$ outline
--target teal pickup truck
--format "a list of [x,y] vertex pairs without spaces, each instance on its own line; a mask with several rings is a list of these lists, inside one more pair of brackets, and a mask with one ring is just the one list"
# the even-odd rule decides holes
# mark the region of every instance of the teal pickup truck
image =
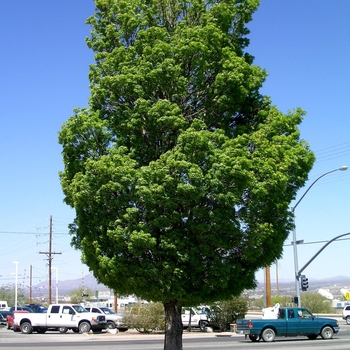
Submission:
[[329,339],[333,338],[333,334],[339,332],[339,325],[337,321],[331,318],[315,317],[311,312],[304,308],[279,308],[275,319],[245,319],[237,320],[236,327],[236,333],[248,336],[251,341],[255,342],[261,339],[266,342],[270,342],[274,341],[276,336],[305,336],[310,339],[316,339],[319,335],[324,339]]

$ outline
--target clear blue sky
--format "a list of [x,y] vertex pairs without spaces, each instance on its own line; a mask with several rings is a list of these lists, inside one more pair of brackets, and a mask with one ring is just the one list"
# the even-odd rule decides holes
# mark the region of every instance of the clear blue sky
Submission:
[[[59,279],[76,279],[88,273],[88,268],[80,263],[80,253],[71,249],[67,226],[74,219],[74,212],[64,204],[58,174],[63,167],[57,136],[62,124],[72,113],[73,108],[86,106],[89,97],[88,80],[89,64],[93,62],[93,55],[83,40],[89,35],[89,27],[85,25],[86,18],[94,12],[93,0],[30,1],[12,0],[3,3],[0,18],[1,56],[0,110],[2,135],[0,139],[2,168],[0,174],[0,235],[1,241],[0,286],[14,281],[15,265],[12,261],[18,261],[19,282],[28,285],[29,267],[33,266],[33,283],[47,279],[46,256],[38,253],[48,250],[49,218],[53,216],[53,251],[63,253],[55,256],[52,265],[58,268]],[[255,57],[255,64],[265,68],[269,75],[262,91],[284,112],[297,107],[305,109],[307,114],[300,128],[302,138],[308,141],[318,158],[309,177],[310,181],[299,193],[299,198],[315,178],[326,172],[350,164],[349,112],[350,108],[350,71],[348,62],[350,57],[350,2],[346,0],[294,0],[272,1],[264,0],[249,26],[251,43],[247,51]],[[296,209],[297,238],[309,242],[326,241],[338,235],[349,232],[350,175],[349,171],[329,174],[316,183]],[[311,282],[315,279],[343,275],[350,276],[347,262],[350,240],[332,243],[305,272]],[[287,245],[278,266],[280,281],[293,279],[294,271],[292,247]],[[321,247],[323,243],[299,245],[299,267],[303,266]],[[258,272],[257,279],[263,279],[263,272]],[[292,242],[290,237],[285,244]]]

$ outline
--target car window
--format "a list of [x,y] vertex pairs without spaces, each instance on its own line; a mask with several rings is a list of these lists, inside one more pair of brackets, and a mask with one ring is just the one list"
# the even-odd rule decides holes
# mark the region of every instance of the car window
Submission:
[[68,306],[64,306],[62,312],[64,314],[69,314],[74,315],[75,313],[72,308]]
[[51,307],[51,313],[59,313],[60,306],[56,305],[55,305]]
[[286,315],[285,317],[286,310],[284,309],[279,309],[278,314],[278,318],[283,319],[285,319]]
[[298,309],[298,318],[312,318],[313,316],[308,310],[304,309]]

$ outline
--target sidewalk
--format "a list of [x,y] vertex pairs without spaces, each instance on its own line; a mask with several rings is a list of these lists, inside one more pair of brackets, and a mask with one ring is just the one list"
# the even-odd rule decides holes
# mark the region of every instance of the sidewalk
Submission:
[[[84,335],[91,339],[96,339],[100,340],[104,339],[113,340],[128,340],[137,338],[150,339],[164,339],[164,333],[152,333],[148,334],[144,333],[140,333],[135,330],[129,330],[125,332],[119,332],[114,334],[109,331],[104,332],[99,334],[93,333],[91,332]],[[193,332],[183,331],[183,339],[188,338],[204,338],[227,337],[241,337],[243,336],[232,332],[209,332],[191,331]]]

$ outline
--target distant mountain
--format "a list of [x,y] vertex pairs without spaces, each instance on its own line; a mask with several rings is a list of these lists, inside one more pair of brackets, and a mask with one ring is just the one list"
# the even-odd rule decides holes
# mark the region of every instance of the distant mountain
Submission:
[[[61,281],[58,281],[58,293],[60,296],[69,294],[69,292],[75,289],[82,288],[88,288],[94,291],[104,291],[110,289],[104,285],[97,282],[96,278],[91,274],[82,277],[81,278]],[[46,291],[48,290],[49,281],[47,280],[34,285],[32,291],[34,297],[42,295]],[[55,293],[56,286],[56,282],[53,278],[51,282],[52,286],[52,293]]]

